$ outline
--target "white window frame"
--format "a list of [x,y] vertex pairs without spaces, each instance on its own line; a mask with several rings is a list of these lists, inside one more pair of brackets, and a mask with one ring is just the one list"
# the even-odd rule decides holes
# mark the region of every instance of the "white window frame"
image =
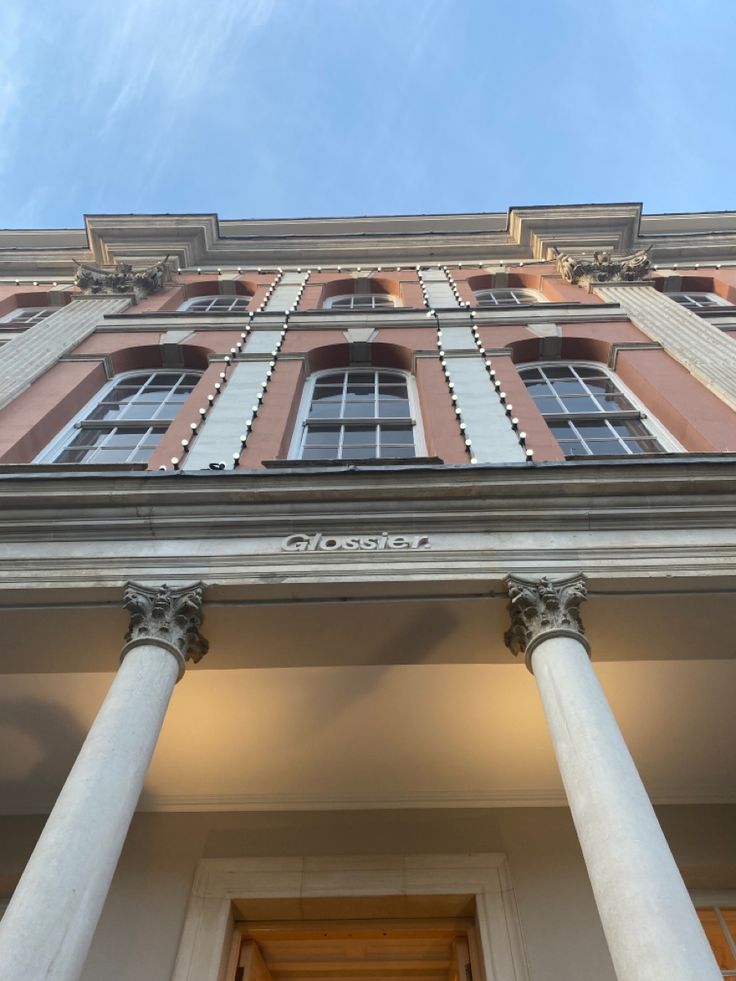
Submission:
[[[410,415],[408,420],[404,419],[395,422],[411,423],[414,434],[414,449],[416,458],[425,456],[427,452],[414,376],[410,373],[399,369],[384,367],[355,365],[346,367],[326,369],[312,374],[305,385],[288,455],[289,459],[304,459],[301,455],[304,437],[316,382],[326,375],[349,372],[349,371],[390,373],[401,377],[406,381]],[[374,457],[338,458],[347,465],[360,465],[362,461],[368,460],[375,461]],[[366,421],[366,425],[373,424],[378,425],[382,420],[374,417]],[[379,459],[388,463],[399,458],[384,457]],[[335,420],[332,424],[339,425],[344,424],[344,419],[340,421]],[[325,425],[330,425],[330,420],[324,419]],[[360,424],[361,420],[356,418],[355,423]],[[389,424],[395,420],[386,419]]]
[[[41,464],[53,463],[56,456],[68,447],[69,442],[79,429],[79,424],[87,420],[89,414],[105,397],[114,387],[126,379],[145,374],[152,375],[165,372],[184,374],[195,374],[201,377],[203,372],[197,369],[172,369],[160,367],[149,369],[138,369],[117,374],[107,381],[73,418],[44,448],[36,457],[33,462]],[[120,420],[119,425],[126,426],[126,420]],[[174,420],[167,420],[167,429],[170,424]],[[121,463],[121,467],[129,464]],[[101,424],[100,428],[106,428]],[[67,464],[73,466],[76,464]]]
[[[16,308],[0,319],[0,325],[11,326],[21,320],[20,326],[26,329],[47,318],[57,311],[60,307],[42,306],[36,307],[25,306]],[[28,314],[32,314],[31,318],[27,320],[23,318]]]
[[[344,310],[349,312],[355,309],[359,311],[389,309],[397,306],[396,298],[389,293],[381,292],[374,292],[366,293],[361,292],[357,293],[342,294],[329,297],[324,301],[322,309],[332,309],[337,302],[352,301],[347,305],[338,307],[339,310]],[[356,300],[369,301],[356,307],[353,305]],[[375,297],[388,301],[375,304]]]
[[731,307],[734,305],[722,297],[712,292],[702,291],[672,291],[664,294],[685,308],[693,310],[707,309],[711,309],[715,307]]
[[[511,307],[543,303],[547,302],[543,294],[539,291],[523,287],[493,287],[474,290],[475,305],[479,307],[493,308],[497,306],[507,306]],[[502,292],[511,293],[513,298],[498,302],[493,298],[493,294]]]
[[[632,405],[632,410],[638,413],[650,435],[660,443],[663,452],[685,452],[684,448],[669,432],[630,389],[625,385],[617,374],[606,366],[598,362],[573,359],[538,361],[516,365],[523,383],[523,369],[567,366],[596,368],[605,374],[615,385],[619,393],[625,397]],[[559,420],[554,419],[554,414],[542,414],[545,422],[563,421],[567,418],[574,420],[576,415],[593,420],[598,419],[615,418],[617,414],[613,409],[611,412],[602,411],[597,413],[559,413]],[[587,459],[604,459],[608,456],[618,456],[618,454],[590,454],[565,457],[572,460]],[[630,454],[622,447],[620,456],[633,457],[645,457],[657,454],[634,453]]]
[[[711,908],[717,911],[724,907],[736,908],[736,890],[691,890],[690,894],[693,904],[696,908]],[[734,957],[736,959],[736,937],[731,937],[730,932],[721,924]],[[726,969],[722,971],[723,978],[736,978],[736,969]]]
[[[252,298],[252,295],[240,294],[215,294],[191,297],[178,307],[177,312],[193,312],[210,315],[222,313],[241,313],[246,312]],[[216,301],[221,302],[231,300],[231,308],[227,309],[207,308],[203,310],[195,310],[191,309],[198,303],[208,301],[214,308]],[[234,309],[232,307],[239,303],[243,303],[243,307],[238,307]]]

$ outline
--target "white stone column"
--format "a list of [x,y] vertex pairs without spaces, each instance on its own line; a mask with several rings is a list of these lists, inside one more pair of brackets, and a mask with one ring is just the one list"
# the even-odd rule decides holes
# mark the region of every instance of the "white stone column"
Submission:
[[78,981],[144,781],[175,683],[183,675],[186,659],[199,660],[207,650],[207,642],[200,636],[202,584],[174,590],[165,586],[155,589],[128,583],[124,603],[131,612],[130,626],[117,674],[52,811],[0,925],[0,977],[5,981]]
[[579,606],[587,594],[583,575],[557,581],[507,578],[512,625],[505,639],[513,653],[525,653],[527,665],[536,678],[563,782],[617,976],[620,981],[718,981],[722,977],[635,766],[589,660],[589,646],[583,632]]
[[514,654],[525,653],[527,666],[536,678],[559,767],[618,981],[720,981],[721,975],[637,770],[591,665],[579,608],[586,596],[585,577],[577,576],[553,582],[546,578],[534,581],[508,576],[511,628],[504,639]]

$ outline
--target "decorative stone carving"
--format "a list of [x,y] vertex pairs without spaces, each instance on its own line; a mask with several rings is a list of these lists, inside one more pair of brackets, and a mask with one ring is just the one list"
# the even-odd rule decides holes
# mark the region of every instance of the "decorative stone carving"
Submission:
[[166,585],[153,588],[130,582],[125,586],[124,605],[131,615],[123,656],[131,646],[147,643],[161,644],[176,653],[182,669],[187,658],[197,662],[206,654],[209,646],[208,641],[198,632],[203,620],[202,607],[203,583],[198,583],[178,589],[172,589]]
[[141,299],[161,289],[170,276],[170,271],[167,264],[169,257],[168,254],[165,259],[143,270],[134,271],[130,263],[116,263],[111,269],[92,264],[75,262],[78,268],[75,284],[84,292],[93,294],[106,293],[134,293],[137,298]]
[[585,575],[580,574],[554,581],[546,577],[534,581],[508,576],[506,580],[510,602],[508,608],[511,619],[511,626],[504,636],[505,643],[515,656],[522,652],[529,657],[530,649],[543,634],[550,632],[563,632],[568,635],[575,634],[584,639],[584,631],[579,606],[588,597]]
[[564,279],[573,284],[588,285],[592,283],[621,282],[631,282],[641,280],[650,269],[649,249],[638,251],[627,256],[614,259],[610,252],[596,251],[591,259],[560,252],[555,248],[557,270]]

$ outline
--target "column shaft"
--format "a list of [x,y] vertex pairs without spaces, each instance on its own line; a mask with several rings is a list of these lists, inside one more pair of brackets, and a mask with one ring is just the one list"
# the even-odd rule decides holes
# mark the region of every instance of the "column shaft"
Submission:
[[151,644],[136,647],[126,655],[57,801],[0,925],[0,976],[5,981],[30,981],[37,978],[52,981],[76,981],[80,975],[141,790],[179,670],[179,662],[169,650]]
[[541,633],[530,657],[567,795],[617,976],[622,981],[721,981],[721,975],[633,761],[581,642],[571,636],[550,636],[547,640]]

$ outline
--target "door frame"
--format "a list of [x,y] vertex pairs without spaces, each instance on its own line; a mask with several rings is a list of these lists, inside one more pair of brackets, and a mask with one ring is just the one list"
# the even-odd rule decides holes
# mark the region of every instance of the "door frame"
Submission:
[[478,939],[485,981],[529,981],[521,927],[506,856],[499,853],[469,853],[463,854],[364,856],[321,856],[202,859],[197,869],[171,981],[226,981],[234,925],[233,899],[363,896],[428,895],[475,895]]

